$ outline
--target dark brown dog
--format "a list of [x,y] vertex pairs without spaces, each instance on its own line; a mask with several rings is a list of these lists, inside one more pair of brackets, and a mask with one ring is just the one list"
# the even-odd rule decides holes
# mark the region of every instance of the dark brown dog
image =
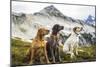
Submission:
[[59,34],[58,36],[59,31],[63,30],[64,27],[59,25],[60,24],[55,24],[52,29],[52,33],[47,43],[47,50],[48,56],[50,61],[54,63],[57,62],[61,62],[60,54],[59,45]]

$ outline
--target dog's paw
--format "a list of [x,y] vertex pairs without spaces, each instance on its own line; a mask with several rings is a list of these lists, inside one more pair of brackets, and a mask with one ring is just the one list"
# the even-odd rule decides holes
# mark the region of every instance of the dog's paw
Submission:
[[47,64],[50,64],[50,61],[47,61]]
[[70,58],[73,59],[75,57],[74,53],[71,53],[71,54]]
[[31,61],[28,63],[31,65],[34,63]]

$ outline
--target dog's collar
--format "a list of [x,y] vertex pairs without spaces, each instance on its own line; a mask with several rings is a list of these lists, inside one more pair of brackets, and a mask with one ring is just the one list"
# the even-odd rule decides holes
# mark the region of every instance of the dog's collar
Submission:
[[51,35],[51,38],[54,40],[58,40],[58,36],[56,35]]
[[75,32],[73,32],[78,36],[80,34]]
[[37,39],[35,40],[38,41],[46,41],[43,39],[41,40]]
[[76,33],[74,34],[78,35],[80,34]]
[[51,35],[51,37],[57,37],[57,35]]

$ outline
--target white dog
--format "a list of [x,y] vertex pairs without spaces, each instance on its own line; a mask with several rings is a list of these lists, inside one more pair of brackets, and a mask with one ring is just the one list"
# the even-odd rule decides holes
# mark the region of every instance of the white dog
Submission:
[[63,51],[67,54],[68,54],[72,55],[70,57],[72,58],[76,55],[74,54],[75,52],[77,56],[78,55],[78,51],[79,43],[79,33],[82,29],[82,27],[74,27],[72,32],[68,39],[66,40],[63,47]]

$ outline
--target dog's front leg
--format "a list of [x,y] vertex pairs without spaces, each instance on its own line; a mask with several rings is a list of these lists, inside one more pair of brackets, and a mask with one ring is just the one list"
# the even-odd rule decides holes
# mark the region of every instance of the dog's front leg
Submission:
[[58,58],[57,58],[59,62],[63,61],[61,59],[61,54],[59,53],[61,53],[59,45],[57,47],[57,54]]
[[55,60],[54,48],[55,47],[52,47],[50,48],[52,57],[53,63],[57,62]]
[[78,55],[78,51],[77,47],[75,51],[76,55]]
[[44,47],[45,55],[47,63],[50,63],[47,53],[46,46]]
[[74,47],[71,47],[69,53],[71,54],[70,58],[73,59],[75,55],[74,54]]
[[76,55],[78,55],[78,46],[79,48],[78,44],[76,44],[75,51]]
[[31,50],[30,49],[31,53],[29,64],[33,64],[33,55],[34,49],[32,48],[30,48]]

